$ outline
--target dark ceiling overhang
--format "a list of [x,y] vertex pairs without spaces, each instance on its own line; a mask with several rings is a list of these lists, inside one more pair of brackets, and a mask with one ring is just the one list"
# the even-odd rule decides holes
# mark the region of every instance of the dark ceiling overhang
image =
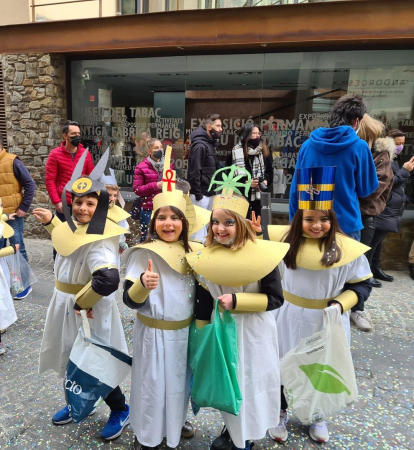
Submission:
[[102,57],[114,55],[143,55],[227,52],[250,52],[255,49],[262,51],[297,51],[320,49],[409,48],[414,47],[414,0],[382,0],[378,1],[348,1],[264,7],[182,11],[66,21],[43,22],[0,27],[0,53],[10,54],[19,53],[62,53],[77,57]]

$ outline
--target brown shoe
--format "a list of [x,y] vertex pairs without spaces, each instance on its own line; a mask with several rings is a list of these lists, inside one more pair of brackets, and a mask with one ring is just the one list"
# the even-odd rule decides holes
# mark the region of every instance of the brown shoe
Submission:
[[409,264],[409,269],[411,278],[414,280],[414,264]]
[[194,436],[195,432],[193,427],[191,423],[187,421],[186,421],[181,431],[181,437],[186,438],[190,438]]

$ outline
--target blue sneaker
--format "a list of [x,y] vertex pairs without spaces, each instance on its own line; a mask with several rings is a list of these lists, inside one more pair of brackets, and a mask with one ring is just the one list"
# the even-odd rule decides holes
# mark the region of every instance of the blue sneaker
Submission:
[[127,410],[125,411],[112,410],[107,423],[104,428],[100,433],[100,436],[106,440],[113,440],[119,437],[126,426],[130,423],[129,416],[129,406],[127,403],[126,406]]
[[[63,425],[72,422],[72,416],[68,406],[65,406],[64,408],[55,414],[52,418],[52,422],[56,425]],[[95,409],[93,409],[89,415],[89,416],[93,415],[96,411],[96,407]]]
[[13,297],[16,300],[20,300],[26,298],[32,291],[32,287],[30,286],[23,291],[17,294]]
[[72,416],[68,406],[65,406],[64,408],[55,414],[52,418],[52,420],[53,424],[58,425],[63,425],[72,422]]

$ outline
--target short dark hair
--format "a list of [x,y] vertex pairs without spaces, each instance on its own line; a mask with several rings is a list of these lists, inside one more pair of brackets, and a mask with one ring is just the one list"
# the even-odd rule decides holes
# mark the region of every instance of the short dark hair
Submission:
[[80,126],[78,122],[69,120],[62,126],[62,134],[67,134],[70,126],[76,126],[80,128]]
[[219,114],[210,114],[205,117],[204,122],[205,125],[212,125],[215,121],[220,119],[221,118]]
[[339,126],[344,125],[352,126],[352,122],[356,119],[362,120],[363,116],[367,111],[367,106],[365,100],[359,95],[346,95],[338,99],[332,109],[330,113],[329,123],[331,128]]
[[3,146],[3,136],[1,132],[0,133],[0,147],[2,150]]
[[[406,137],[407,135],[406,133],[398,129],[391,129],[385,134],[389,137],[395,138],[398,137]],[[1,139],[0,142],[1,144]]]

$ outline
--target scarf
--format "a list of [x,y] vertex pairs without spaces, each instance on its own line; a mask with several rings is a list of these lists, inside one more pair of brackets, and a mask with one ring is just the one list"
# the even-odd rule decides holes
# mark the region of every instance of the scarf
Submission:
[[163,171],[164,163],[164,156],[160,161],[156,162],[149,156],[147,158],[148,160],[152,165],[155,170],[159,173]]
[[[262,147],[260,146],[255,149],[248,149],[249,156],[253,156],[252,171],[252,178],[264,178],[264,160],[262,152]],[[245,168],[245,163],[244,152],[241,143],[239,143],[232,149],[232,161],[234,165],[241,168]],[[251,188],[250,199],[252,201],[260,199],[260,190],[257,188]]]

